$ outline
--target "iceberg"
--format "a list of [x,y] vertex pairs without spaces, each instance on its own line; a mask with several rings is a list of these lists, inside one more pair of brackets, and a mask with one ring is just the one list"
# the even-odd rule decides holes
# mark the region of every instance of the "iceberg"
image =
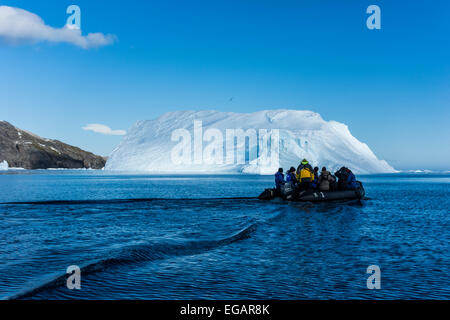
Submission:
[[105,170],[138,171],[160,174],[223,174],[245,173],[250,174],[273,174],[280,166],[287,170],[292,166],[296,167],[303,158],[308,159],[313,166],[326,166],[331,172],[345,165],[357,174],[388,173],[397,172],[386,161],[378,159],[368,146],[353,137],[346,125],[335,121],[326,121],[317,113],[305,110],[283,110],[267,110],[250,113],[241,113],[210,111],[180,111],[166,113],[154,120],[139,121],[134,124],[108,158]]

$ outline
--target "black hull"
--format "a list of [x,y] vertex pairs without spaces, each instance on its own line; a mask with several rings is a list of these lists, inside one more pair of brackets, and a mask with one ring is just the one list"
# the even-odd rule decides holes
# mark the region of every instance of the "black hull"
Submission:
[[281,198],[288,201],[301,202],[317,202],[338,201],[342,201],[364,199],[365,195],[365,191],[361,183],[360,187],[355,190],[347,190],[325,191],[311,191],[295,192],[288,194],[283,194],[279,193],[276,189],[267,189],[257,197],[262,200],[271,200],[277,198]]

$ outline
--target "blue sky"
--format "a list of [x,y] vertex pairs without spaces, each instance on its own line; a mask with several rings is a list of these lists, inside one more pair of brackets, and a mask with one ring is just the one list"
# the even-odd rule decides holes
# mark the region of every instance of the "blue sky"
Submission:
[[[266,1],[262,0],[172,1],[84,1],[8,1],[0,0],[0,4],[24,9],[41,17],[48,26],[62,28],[67,20],[66,8],[73,3],[81,7],[81,26],[83,34],[98,32],[115,35],[116,42],[102,47],[86,49],[74,44],[0,40],[0,119],[45,137],[57,139],[106,156],[121,140],[120,135],[104,135],[80,129],[90,123],[104,124],[116,130],[126,130],[137,120],[152,119],[167,111],[213,109],[224,111],[250,112],[264,109],[283,108],[308,109],[320,113],[324,119],[346,123],[355,137],[369,145],[379,158],[385,159],[397,169],[424,169],[449,170],[450,106],[449,20],[450,5],[448,1],[400,1],[362,0]],[[381,30],[369,30],[366,26],[366,7],[376,3],[381,9]]]

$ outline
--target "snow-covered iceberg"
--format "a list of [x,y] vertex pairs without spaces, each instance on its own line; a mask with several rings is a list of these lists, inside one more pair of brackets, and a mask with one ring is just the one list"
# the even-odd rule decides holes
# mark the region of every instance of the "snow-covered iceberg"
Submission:
[[396,171],[385,161],[378,159],[368,146],[354,138],[345,124],[323,120],[319,114],[310,111],[292,110],[267,110],[253,113],[238,113],[211,111],[187,111],[169,112],[154,120],[139,121],[132,127],[117,148],[111,153],[105,166],[106,170],[140,171],[175,174],[180,173],[240,173],[273,174],[279,166],[287,169],[292,166],[297,167],[301,159],[306,158],[315,166],[325,166],[331,171],[346,165],[356,173],[387,173]]

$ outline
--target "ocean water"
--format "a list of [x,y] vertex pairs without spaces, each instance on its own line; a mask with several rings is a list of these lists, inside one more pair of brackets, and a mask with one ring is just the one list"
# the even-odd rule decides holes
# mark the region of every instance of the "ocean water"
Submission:
[[[360,176],[369,199],[359,202],[314,204],[258,201],[255,197],[265,188],[272,187],[273,178],[265,176],[153,176],[138,174],[113,174],[103,171],[0,171],[0,298],[39,299],[419,299],[450,299],[450,175],[406,174]],[[81,267],[81,290],[69,290],[66,286],[66,270],[71,264]],[[366,268],[375,264],[381,269],[381,290],[368,290]]]

